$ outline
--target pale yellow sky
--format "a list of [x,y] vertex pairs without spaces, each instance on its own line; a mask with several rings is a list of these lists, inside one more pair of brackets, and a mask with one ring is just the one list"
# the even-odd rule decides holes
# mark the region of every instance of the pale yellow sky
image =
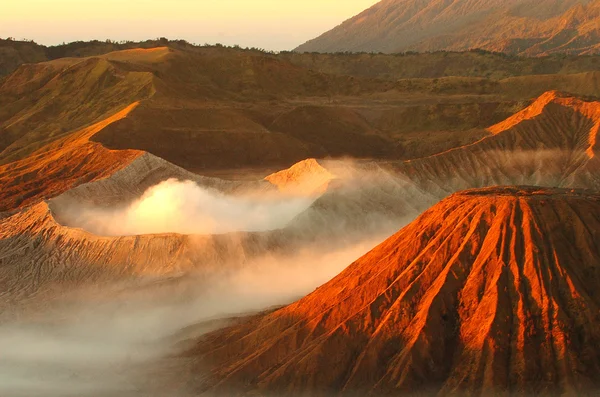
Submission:
[[315,37],[374,4],[377,0],[75,0],[0,0],[0,37],[28,38],[43,44],[54,44],[78,40],[100,39],[127,40],[140,40],[157,37],[180,38],[200,44],[218,42],[229,45],[238,44],[244,47],[258,47],[273,50],[291,49],[309,39]]

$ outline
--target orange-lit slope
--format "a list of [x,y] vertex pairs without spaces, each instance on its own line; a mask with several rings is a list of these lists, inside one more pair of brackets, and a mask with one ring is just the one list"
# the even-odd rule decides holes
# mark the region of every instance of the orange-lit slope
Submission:
[[260,315],[205,337],[199,342],[194,353],[200,357],[198,369],[204,391],[240,389],[242,393],[259,391],[276,395],[398,395],[402,392],[444,394],[460,391],[480,395],[501,390],[515,393],[583,395],[600,385],[600,296],[597,292],[600,276],[600,195],[570,190],[508,187],[465,191],[453,195],[427,211],[412,223],[351,265],[338,276],[300,301],[271,313]]
[[125,118],[139,103],[135,102],[111,117],[43,147],[36,152],[24,159],[0,166],[0,212],[13,209],[34,203],[42,199],[56,196],[80,184],[104,178],[124,167],[144,153],[140,151],[130,150],[115,151],[106,149],[100,144],[88,140],[95,134],[115,121]]
[[24,65],[0,83],[0,212],[35,203],[41,199],[55,196],[77,185],[109,176],[140,156],[143,152],[128,150],[114,152],[91,140],[92,137],[116,122],[131,117],[131,113],[141,102],[153,96],[155,92],[153,74],[148,71],[148,65],[161,61],[169,54],[168,49],[158,48],[150,50],[135,50],[106,54],[101,57],[81,58],[64,58],[38,64]]
[[600,127],[600,102],[588,102],[552,91],[543,95],[528,108],[501,123],[489,128],[493,135],[470,145],[464,146],[425,158],[392,164],[395,169],[407,175],[424,189],[441,197],[459,190],[496,185],[531,185],[592,188],[600,188],[600,163],[596,155],[598,131]]

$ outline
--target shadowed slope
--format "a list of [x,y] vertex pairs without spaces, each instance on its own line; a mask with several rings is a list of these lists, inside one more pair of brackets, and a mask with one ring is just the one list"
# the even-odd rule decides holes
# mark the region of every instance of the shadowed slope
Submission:
[[[149,152],[190,171],[223,175],[229,170],[244,168],[280,169],[307,158],[352,157],[396,160],[427,156],[470,143],[489,135],[485,128],[506,118],[527,105],[531,97],[550,87],[591,95],[599,91],[596,73],[559,76],[533,76],[505,81],[466,78],[414,79],[399,81],[391,75],[385,80],[365,76],[360,70],[380,70],[377,59],[332,56],[332,62],[351,63],[351,69],[324,68],[310,54],[280,55],[213,47],[191,47],[184,49],[158,47],[151,49],[130,49],[88,58],[63,58],[48,62],[24,65],[0,82],[0,165],[18,162],[54,143],[112,116],[134,102],[140,103],[128,116],[112,123],[96,133],[92,139],[110,149],[135,149]],[[498,70],[495,65],[498,56],[466,53],[449,55],[448,59],[435,55],[418,58],[415,67],[405,68],[412,58],[388,56],[395,70],[408,70],[408,76],[441,76],[467,68],[469,75],[486,74],[553,73],[596,69],[597,58],[534,61],[505,58]],[[293,59],[301,56],[305,61],[298,63]]]
[[[324,106],[332,97],[358,97],[392,89],[393,83],[385,81],[324,74],[263,54],[247,53],[215,48],[206,48],[191,52],[175,51],[163,62],[154,66],[156,94],[133,113],[133,117],[111,126],[96,136],[95,140],[113,149],[133,148],[147,151],[194,172],[209,170],[263,166],[286,166],[309,157],[324,157],[331,155],[371,156],[377,154],[390,158],[389,140],[359,123],[359,118],[354,112],[336,108],[329,110]],[[315,125],[340,114],[346,116],[347,121],[335,123],[335,129],[324,134],[312,131]],[[295,110],[305,103],[317,103],[306,112]],[[353,140],[360,140],[363,144],[347,144]],[[348,124],[356,127],[352,130],[348,129]]]
[[132,150],[118,151],[108,150],[98,143],[90,142],[89,138],[110,124],[127,116],[139,103],[134,103],[110,117],[100,122],[43,147],[24,159],[0,166],[0,212],[9,210],[35,203],[42,199],[56,196],[80,184],[108,177],[118,170],[126,166],[144,153]]
[[202,390],[236,390],[292,395],[353,395],[357,393],[380,395],[427,391],[433,394],[463,391],[478,395],[500,391],[538,395],[581,395],[599,386],[598,372],[600,368],[599,296],[596,292],[600,276],[600,196],[582,191],[529,188],[491,188],[455,194],[427,211],[412,223],[351,265],[337,277],[300,301],[270,314],[260,315],[203,338],[193,352],[201,357],[199,372],[211,368],[202,382]]
[[[0,164],[5,164],[22,159],[44,146],[108,118],[132,103],[141,101],[154,95],[153,76],[138,65],[139,70],[128,70],[118,66],[106,57],[75,59],[68,58],[35,65],[24,65],[0,84]],[[135,62],[137,57],[133,56],[130,62]]]

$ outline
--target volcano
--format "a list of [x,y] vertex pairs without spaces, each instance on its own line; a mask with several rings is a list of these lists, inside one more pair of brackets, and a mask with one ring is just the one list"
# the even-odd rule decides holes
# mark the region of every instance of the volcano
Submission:
[[347,268],[335,278],[304,298],[286,307],[241,320],[229,327],[202,337],[190,352],[195,358],[196,374],[201,373],[201,391],[275,395],[403,395],[407,393],[484,395],[488,393],[531,395],[584,395],[600,388],[600,296],[597,292],[600,275],[600,195],[583,190],[524,187],[496,187],[458,192],[425,212],[417,219]]

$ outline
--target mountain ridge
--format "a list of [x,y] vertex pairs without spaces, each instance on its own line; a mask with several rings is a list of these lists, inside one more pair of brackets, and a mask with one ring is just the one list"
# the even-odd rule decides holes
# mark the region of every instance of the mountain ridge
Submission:
[[547,0],[540,1],[522,0],[501,1],[497,0],[455,0],[451,1],[439,0],[428,1],[420,0],[384,0],[320,36],[296,48],[299,52],[358,52],[362,51],[392,53],[411,51],[467,50],[477,48],[494,51],[531,56],[549,55],[554,53],[591,54],[600,52],[600,2],[596,0],[569,0],[565,1]]

